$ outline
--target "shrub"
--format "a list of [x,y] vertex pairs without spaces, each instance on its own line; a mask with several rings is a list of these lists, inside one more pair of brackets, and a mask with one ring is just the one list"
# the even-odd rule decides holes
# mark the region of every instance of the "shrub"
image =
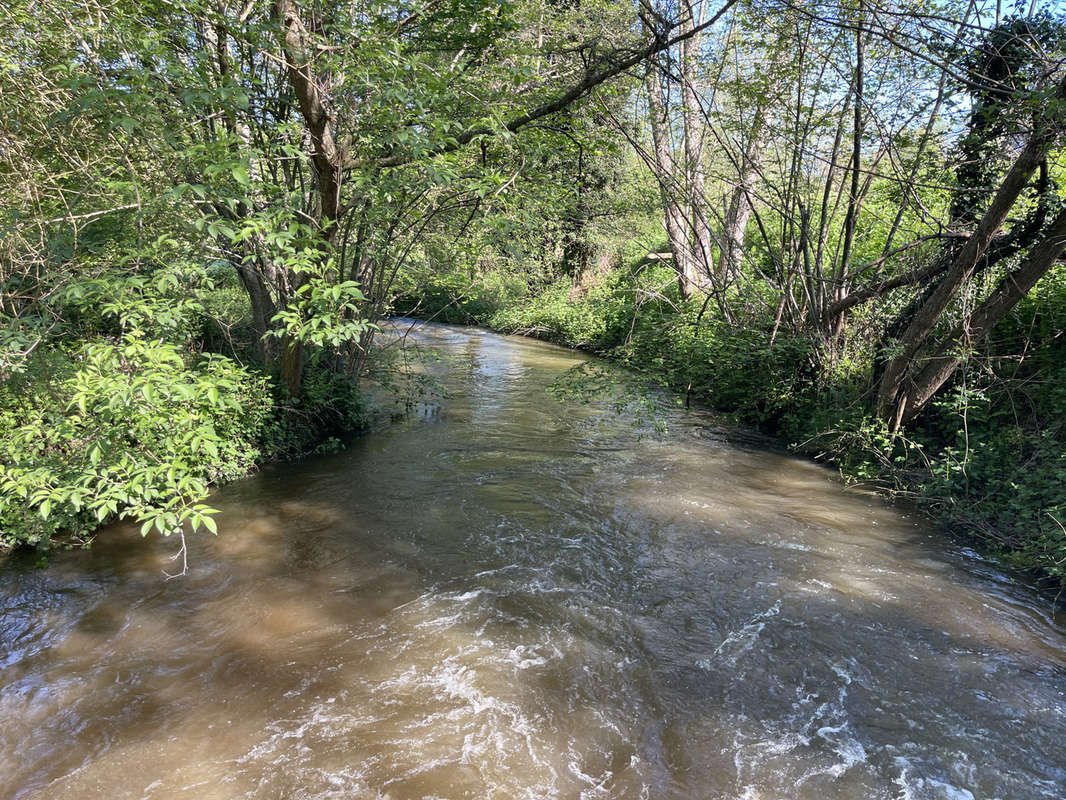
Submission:
[[221,355],[192,356],[173,344],[132,333],[116,341],[93,339],[70,352],[50,351],[30,362],[24,372],[6,382],[0,392],[0,545],[29,544],[46,549],[58,532],[84,536],[110,518],[130,518],[141,524],[142,534],[152,530],[168,535],[186,526],[214,531],[213,510],[204,504],[209,485],[244,475],[261,457],[257,443],[273,410],[266,381]]

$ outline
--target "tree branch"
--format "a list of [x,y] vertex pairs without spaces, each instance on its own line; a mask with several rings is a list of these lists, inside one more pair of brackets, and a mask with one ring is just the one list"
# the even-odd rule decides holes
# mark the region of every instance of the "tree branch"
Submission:
[[[576,85],[549,101],[504,123],[503,130],[512,133],[533,122],[562,110],[586,95],[593,89],[646,59],[700,33],[714,25],[738,0],[725,0],[724,4],[714,15],[698,26],[692,26],[671,38],[667,32],[657,32],[646,46],[618,61],[599,68],[586,71],[585,77]],[[460,133],[452,142],[441,145],[421,154],[401,153],[369,161],[357,162],[351,166],[375,166],[381,168],[402,166],[418,159],[429,158],[458,150],[478,137],[499,135],[500,129],[484,126],[477,126]]]

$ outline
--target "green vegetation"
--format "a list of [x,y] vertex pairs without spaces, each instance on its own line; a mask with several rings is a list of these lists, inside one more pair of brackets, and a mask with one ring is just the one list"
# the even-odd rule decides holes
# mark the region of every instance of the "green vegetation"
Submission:
[[839,465],[844,476],[911,497],[1017,562],[1066,579],[1066,369],[1062,351],[1066,306],[1066,25],[1053,7],[911,0],[888,8],[865,0],[729,0],[687,3],[429,0],[335,2],[108,2],[91,5],[20,1],[1,12],[11,36],[0,48],[0,236],[0,543],[44,546],[63,533],[85,538],[101,521],[124,517],[163,534],[214,527],[206,500],[211,485],[244,474],[265,459],[298,456],[358,427],[364,416],[357,386],[370,374],[400,386],[374,348],[376,322],[394,312],[489,326],[603,353],[698,401]]
[[70,281],[37,308],[53,321],[51,330],[19,351],[13,341],[20,329],[9,328],[6,375],[0,394],[0,545],[23,543],[46,549],[59,534],[67,541],[83,540],[103,521],[119,517],[138,520],[143,534],[151,530],[168,535],[183,529],[217,531],[212,509],[203,503],[210,486],[244,476],[265,459],[302,455],[331,434],[356,429],[363,416],[354,386],[327,371],[315,371],[298,404],[285,397],[268,375],[244,365],[237,358],[206,350],[203,342],[224,339],[208,309],[227,306],[226,273],[171,261],[147,274],[112,268],[86,279]]

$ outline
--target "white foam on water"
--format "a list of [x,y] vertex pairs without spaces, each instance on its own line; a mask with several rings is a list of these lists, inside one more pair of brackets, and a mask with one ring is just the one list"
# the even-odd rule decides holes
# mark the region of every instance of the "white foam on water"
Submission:
[[807,545],[797,542],[779,539],[775,540],[763,539],[753,542],[756,544],[777,549],[788,550],[802,552],[810,552],[813,548]]
[[845,722],[835,726],[825,726],[817,730],[816,735],[828,743],[836,754],[841,760],[837,763],[811,773],[807,777],[817,774],[828,774],[834,777],[839,777],[857,764],[866,763],[868,756],[866,749],[849,731],[849,724]]
[[[524,645],[518,645],[507,651],[503,659],[514,665],[515,669],[520,671],[545,665],[552,661],[563,659],[563,653],[554,645]],[[544,650],[549,650],[545,655]]]
[[718,646],[709,658],[699,660],[695,662],[696,666],[707,671],[714,668],[714,661],[725,652],[725,662],[731,664],[735,664],[739,657],[752,648],[766,626],[766,621],[780,613],[781,605],[779,600],[769,608],[753,617],[737,630],[730,632]]
[[898,757],[893,760],[901,772],[893,781],[901,790],[897,800],[975,800],[975,795],[969,790],[939,779],[930,777],[912,776],[914,765],[906,757]]

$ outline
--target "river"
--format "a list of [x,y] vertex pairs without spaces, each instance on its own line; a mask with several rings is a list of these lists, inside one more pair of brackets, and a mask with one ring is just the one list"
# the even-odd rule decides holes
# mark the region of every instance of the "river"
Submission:
[[35,569],[29,557],[12,558],[0,571],[0,798],[67,798],[513,798],[982,799],[1062,798],[1066,784],[1066,618],[1051,616],[1050,603],[942,535],[866,493],[846,490],[827,470],[731,433],[709,414],[666,409],[666,434],[598,405],[556,398],[545,387],[583,357],[541,342],[443,326],[420,326],[412,339],[449,357],[427,368],[444,378],[449,395],[355,441],[345,452],[267,469],[216,494],[220,535],[190,538],[189,575],[166,581],[177,543],[119,525],[104,532],[89,551],[54,554],[48,569]]

